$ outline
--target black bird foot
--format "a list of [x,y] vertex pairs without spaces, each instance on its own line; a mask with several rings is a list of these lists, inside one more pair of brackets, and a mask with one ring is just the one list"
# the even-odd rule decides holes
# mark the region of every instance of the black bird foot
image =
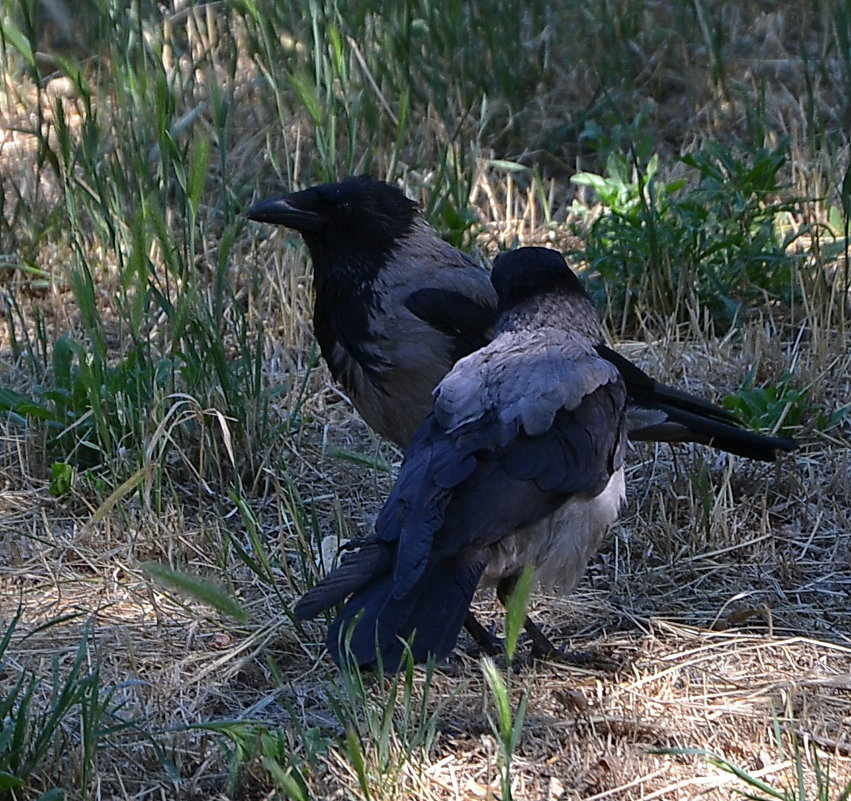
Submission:
[[542,650],[535,643],[531,643],[530,653],[533,659],[555,662],[580,667],[592,667],[594,663],[594,657],[590,652],[584,651],[568,651],[561,647],[552,647],[546,650]]
[[533,621],[527,617],[524,623],[524,629],[531,643],[530,652],[531,659],[538,659],[590,669],[608,672],[616,672],[622,667],[617,662],[587,651],[567,651],[563,648],[555,646]]
[[588,651],[567,651],[561,647],[541,654],[533,644],[530,650],[531,659],[538,659],[559,664],[563,664],[606,673],[617,673],[623,669],[625,663]]
[[473,649],[491,657],[495,657],[504,653],[504,645],[502,640],[476,620],[472,613],[468,613],[464,623],[464,627],[474,641],[475,645]]
[[531,653],[534,659],[552,659],[557,658],[564,653],[563,649],[556,647],[534,622],[527,616],[524,622],[524,629],[531,643]]

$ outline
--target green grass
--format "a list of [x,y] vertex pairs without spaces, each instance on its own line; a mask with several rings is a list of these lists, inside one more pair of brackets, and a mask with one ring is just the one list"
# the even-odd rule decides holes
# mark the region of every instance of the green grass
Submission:
[[[0,695],[0,796],[14,798],[17,791],[28,796],[39,787],[42,799],[63,798],[66,788],[55,780],[63,771],[62,762],[74,762],[79,765],[81,797],[86,799],[98,771],[98,752],[107,740],[118,742],[139,723],[127,717],[121,697],[124,688],[119,685],[103,687],[97,655],[89,650],[90,627],[85,625],[72,663],[65,668],[55,656],[47,673],[42,675],[30,669],[18,671],[15,678]],[[28,637],[67,622],[67,617],[54,619],[13,642],[22,617],[20,608],[0,637],[0,673],[9,669],[13,650],[25,646]]]
[[481,668],[491,699],[495,714],[487,713],[488,724],[498,744],[498,764],[502,801],[509,801],[513,798],[512,785],[512,762],[521,739],[529,698],[528,690],[522,692],[516,708],[512,709],[512,673],[513,661],[517,651],[518,640],[527,614],[529,596],[534,580],[533,568],[527,566],[508,599],[506,607],[504,647],[507,665],[505,674],[498,669],[493,659],[487,656],[481,658]]
[[648,314],[685,319],[697,308],[708,312],[722,334],[725,327],[740,322],[743,314],[767,302],[780,301],[788,308],[799,298],[801,280],[806,290],[818,278],[805,272],[805,254],[794,249],[797,240],[808,233],[807,228],[784,231],[788,217],[800,211],[804,200],[790,196],[780,177],[788,159],[788,143],[743,153],[710,140],[702,149],[682,157],[682,163],[696,172],[696,180],[659,181],[659,157],[654,154],[644,164],[635,153],[610,152],[607,162],[607,174],[579,173],[571,181],[593,188],[606,212],[594,220],[585,237],[585,246],[579,253],[591,271],[589,286],[599,305],[608,309],[610,324],[624,332],[635,327],[639,318]]
[[[782,777],[773,777],[768,780],[760,777],[753,771],[733,760],[720,755],[697,750],[672,749],[658,752],[673,755],[697,755],[718,769],[736,778],[735,792],[738,796],[754,801],[845,801],[851,798],[851,782],[844,783],[831,775],[832,759],[820,754],[817,746],[799,734],[794,713],[789,709],[783,717],[773,708],[772,713],[772,733],[777,754],[787,765]],[[807,782],[808,775],[813,776],[813,781]]]
[[194,728],[215,734],[229,764],[228,792],[247,791],[254,783],[274,788],[285,797],[296,799],[312,799],[311,780],[321,773],[330,748],[339,749],[351,767],[362,797],[366,799],[391,797],[400,792],[416,792],[416,787],[430,758],[441,713],[453,701],[452,696],[434,699],[432,687],[434,664],[427,664],[421,676],[407,657],[402,671],[393,676],[385,676],[380,664],[375,674],[363,672],[351,662],[345,662],[335,675],[329,675],[325,687],[325,702],[331,715],[331,726],[306,725],[295,706],[290,689],[278,674],[281,685],[274,699],[286,709],[286,722],[277,729],[262,721],[262,708],[248,711],[243,719],[213,721],[199,724]]

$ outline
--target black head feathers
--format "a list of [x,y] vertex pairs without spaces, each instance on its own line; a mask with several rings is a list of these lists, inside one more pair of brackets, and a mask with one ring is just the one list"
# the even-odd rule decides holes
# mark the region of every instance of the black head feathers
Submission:
[[364,176],[348,178],[340,182],[317,185],[301,191],[257,203],[248,210],[247,215],[252,220],[289,227],[300,232],[310,247],[321,240],[325,248],[346,250],[360,248],[373,253],[389,250],[401,238],[407,234],[418,215],[417,204],[405,196],[401,190],[387,183]]
[[560,253],[551,249],[540,247],[523,247],[516,250],[498,255],[495,260],[492,275],[492,282],[498,294],[500,309],[512,308],[526,299],[549,293],[559,293],[578,295],[587,297],[585,290]]

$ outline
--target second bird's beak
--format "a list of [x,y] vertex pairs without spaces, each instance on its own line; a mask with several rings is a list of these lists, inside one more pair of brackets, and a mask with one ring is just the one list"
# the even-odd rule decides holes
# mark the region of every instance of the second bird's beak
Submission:
[[299,208],[291,203],[288,197],[284,196],[256,203],[245,213],[248,218],[255,221],[283,226],[299,231],[319,231],[322,226],[322,219],[320,215],[314,212]]

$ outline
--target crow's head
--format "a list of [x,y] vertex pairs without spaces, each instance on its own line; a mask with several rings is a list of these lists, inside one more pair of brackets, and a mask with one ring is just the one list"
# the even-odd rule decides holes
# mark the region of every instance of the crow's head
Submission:
[[391,251],[399,240],[408,234],[419,213],[416,203],[408,198],[398,189],[384,182],[363,176],[349,178],[341,182],[319,185],[297,192],[257,203],[248,210],[247,215],[252,220],[284,226],[299,231],[310,249],[314,259],[323,262],[329,259],[381,261]]
[[492,282],[498,294],[500,309],[509,309],[528,299],[548,294],[569,294],[587,297],[585,290],[560,253],[550,249],[539,247],[523,247],[513,251],[501,254],[495,260],[492,275]]

